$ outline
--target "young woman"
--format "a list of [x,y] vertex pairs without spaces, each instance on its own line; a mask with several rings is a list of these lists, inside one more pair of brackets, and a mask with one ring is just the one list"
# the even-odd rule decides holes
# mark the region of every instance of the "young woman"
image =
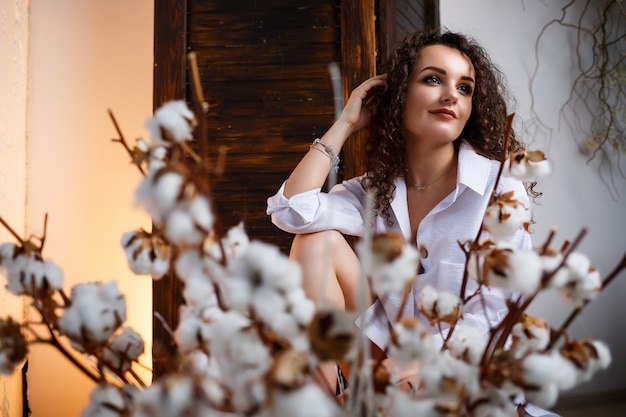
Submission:
[[[429,31],[409,35],[394,52],[384,73],[366,80],[352,92],[340,116],[323,137],[315,142],[276,194],[268,199],[268,213],[278,228],[296,234],[290,255],[303,266],[304,288],[311,300],[355,311],[360,265],[358,259],[343,235],[362,236],[366,226],[363,219],[366,192],[371,190],[375,198],[374,234],[393,230],[420,248],[422,266],[402,315],[420,318],[428,326],[415,307],[421,288],[429,284],[459,294],[466,259],[458,243],[473,240],[477,235],[496,179],[505,136],[507,110],[503,78],[481,46],[463,35],[449,32]],[[365,175],[345,181],[326,193],[321,190],[335,157],[353,132],[365,127],[369,129]],[[388,342],[391,322],[397,315],[402,294],[378,298],[370,295],[371,305],[361,319],[367,335],[382,353]],[[487,333],[506,313],[505,294],[494,290],[484,294],[484,303],[475,296],[464,308],[463,322]],[[516,198],[528,205],[528,197],[524,185],[517,180],[502,178],[499,186],[505,190],[515,190]],[[519,247],[529,247],[531,243],[527,232],[519,231],[515,243]],[[520,150],[523,146],[512,134],[508,151]]]

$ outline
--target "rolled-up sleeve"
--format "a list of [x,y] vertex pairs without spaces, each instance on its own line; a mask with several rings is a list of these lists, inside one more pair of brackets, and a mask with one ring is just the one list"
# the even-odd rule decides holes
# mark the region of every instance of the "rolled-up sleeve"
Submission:
[[363,235],[364,225],[362,216],[364,192],[358,177],[337,185],[328,193],[323,192],[319,188],[295,195],[288,199],[284,195],[285,182],[283,183],[277,193],[267,200],[267,214],[271,216],[272,222],[281,229],[287,232],[296,234],[301,233],[310,233],[325,230],[337,230],[348,235],[359,236]]

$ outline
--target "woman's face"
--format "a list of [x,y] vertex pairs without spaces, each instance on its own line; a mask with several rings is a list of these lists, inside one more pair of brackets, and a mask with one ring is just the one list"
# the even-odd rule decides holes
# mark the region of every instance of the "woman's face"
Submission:
[[420,52],[408,82],[406,100],[404,110],[404,134],[407,139],[443,143],[454,141],[459,136],[470,116],[472,109],[472,96],[475,84],[475,71],[469,58],[456,49],[442,45],[430,45],[423,48]]

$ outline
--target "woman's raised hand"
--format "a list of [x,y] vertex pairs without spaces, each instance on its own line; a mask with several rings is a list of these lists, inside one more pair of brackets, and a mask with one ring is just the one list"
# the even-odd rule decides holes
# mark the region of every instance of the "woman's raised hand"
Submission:
[[[363,104],[367,97],[374,89],[383,87],[386,82],[386,75],[378,75],[367,80],[353,90],[340,116],[325,134],[321,138],[324,147],[330,147],[337,156],[350,134],[365,126],[371,119],[370,111]],[[315,147],[311,148],[292,172],[285,185],[283,193],[286,198],[322,186],[329,172],[329,167],[332,161],[328,154]]]
[[371,118],[370,110],[366,108],[363,104],[370,93],[373,90],[384,86],[386,82],[386,73],[369,78],[353,90],[346,104],[338,121],[342,121],[348,125],[351,133],[356,131],[362,128],[368,124]]

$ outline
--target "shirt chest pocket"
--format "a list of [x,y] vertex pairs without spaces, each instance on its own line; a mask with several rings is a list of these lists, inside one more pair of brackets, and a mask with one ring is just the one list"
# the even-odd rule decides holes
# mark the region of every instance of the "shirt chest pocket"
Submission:
[[[460,293],[465,267],[465,263],[455,263],[443,261],[439,261],[438,267],[437,280],[439,289],[448,291],[458,296]],[[470,277],[468,280],[466,293],[469,294],[477,289],[477,283]]]

